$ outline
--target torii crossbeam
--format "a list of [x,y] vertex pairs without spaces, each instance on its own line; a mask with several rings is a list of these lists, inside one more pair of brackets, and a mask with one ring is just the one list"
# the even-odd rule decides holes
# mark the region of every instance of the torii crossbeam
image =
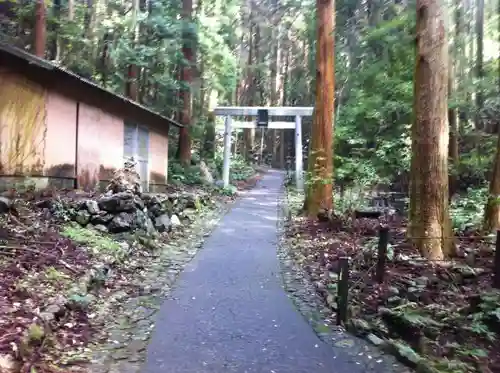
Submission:
[[[231,154],[231,133],[233,128],[258,128],[281,129],[295,129],[295,171],[296,185],[299,190],[303,190],[304,186],[303,177],[302,130],[302,117],[307,116],[312,116],[314,107],[216,107],[214,110],[214,116],[225,116],[224,149],[223,178],[225,188],[229,185],[230,160]],[[256,121],[244,122],[232,121],[232,116],[249,116],[256,117]],[[270,121],[269,117],[283,117],[286,116],[295,116],[295,122],[277,121]]]

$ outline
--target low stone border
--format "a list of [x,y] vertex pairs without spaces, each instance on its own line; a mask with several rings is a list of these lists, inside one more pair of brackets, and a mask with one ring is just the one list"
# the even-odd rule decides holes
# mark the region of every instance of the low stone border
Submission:
[[[202,246],[205,238],[209,236],[220,220],[230,209],[233,203],[220,203],[214,209],[206,211],[199,215],[194,222],[183,230],[182,237],[178,237],[164,246],[163,250],[157,252],[155,257],[138,260],[134,264],[139,268],[137,277],[130,286],[136,288],[138,295],[131,297],[123,291],[115,292],[100,308],[95,314],[102,315],[107,315],[105,327],[102,334],[106,338],[88,347],[72,358],[77,359],[82,358],[92,360],[87,368],[90,373],[139,373],[146,356],[146,350],[155,325],[156,312],[175,286],[176,279],[185,267],[194,257]],[[116,316],[111,320],[110,315]]]
[[[288,226],[288,219],[290,208],[286,199],[281,196],[278,201],[278,228],[279,240],[277,251],[280,262],[282,279],[284,287],[295,306],[315,331],[319,338],[332,347],[336,358],[351,361],[360,366],[360,371],[364,372],[405,373],[413,370],[397,362],[393,356],[385,354],[382,350],[364,340],[352,335],[343,328],[335,326],[331,309],[325,306],[324,302],[317,293],[314,285],[308,278],[307,273],[295,263],[290,254],[290,248],[286,243],[284,235]],[[282,193],[287,193],[285,189]]]

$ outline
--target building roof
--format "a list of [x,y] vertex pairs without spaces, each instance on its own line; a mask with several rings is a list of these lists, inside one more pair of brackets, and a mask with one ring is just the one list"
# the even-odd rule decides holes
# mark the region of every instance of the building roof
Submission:
[[104,109],[122,117],[125,117],[143,125],[150,126],[167,131],[169,126],[184,127],[180,124],[130,99],[112,92],[100,86],[48,61],[33,55],[23,50],[0,42],[0,66],[3,65],[14,71],[23,75],[47,88],[51,88],[77,100],[99,108]]

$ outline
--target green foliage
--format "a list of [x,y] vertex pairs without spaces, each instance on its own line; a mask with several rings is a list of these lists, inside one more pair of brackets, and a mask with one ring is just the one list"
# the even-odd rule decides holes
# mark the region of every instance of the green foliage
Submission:
[[342,91],[341,98],[342,102],[337,109],[336,128],[335,162],[336,178],[337,182],[372,184],[376,182],[393,180],[405,170],[409,170],[410,152],[409,130],[412,117],[414,49],[407,46],[412,45],[412,32],[415,23],[411,13],[404,13],[392,20],[380,22],[376,27],[367,27],[361,30],[361,40],[358,54],[366,56],[359,69],[348,69],[346,65],[348,61],[340,60],[337,64],[337,84]]
[[67,282],[70,278],[69,276],[62,272],[51,266],[45,269],[45,273],[44,273],[47,280],[52,283],[62,283]]
[[487,186],[480,188],[469,188],[466,195],[452,199],[450,207],[450,212],[452,220],[453,229],[460,231],[470,228],[479,228],[482,222],[484,215],[484,208],[487,200],[488,192]]
[[[337,20],[336,99],[335,147],[335,181],[347,185],[368,185],[397,182],[409,173],[411,149],[410,132],[413,119],[413,77],[415,62],[415,14],[408,9],[415,9],[413,1],[405,7],[397,5],[384,7],[384,17],[375,24],[351,24],[349,10],[354,4],[346,0],[338,4]],[[460,78],[449,101],[449,107],[456,109],[461,114],[460,127],[460,162],[456,171],[463,182],[460,187],[473,185],[478,186],[488,179],[496,144],[496,136],[487,134],[475,128],[470,120],[477,114],[474,101],[470,97],[480,90],[485,98],[484,109],[479,113],[483,121],[483,128],[496,123],[499,111],[497,82],[498,62],[493,59],[484,62],[485,77],[481,79],[473,78],[473,73]],[[356,32],[355,45],[351,43],[350,34]],[[456,58],[453,54],[450,58],[463,59],[459,52]],[[495,20],[490,20],[490,26],[496,26]],[[490,39],[496,39],[497,35],[491,35]]]
[[29,327],[26,334],[28,342],[36,342],[42,340],[45,335],[45,332],[41,326],[37,324],[33,323]]
[[237,191],[237,188],[233,185],[228,185],[227,187],[223,187],[220,192],[221,192],[222,195],[231,196],[232,196],[236,195]]
[[337,197],[334,200],[335,208],[334,206],[336,212],[342,214],[347,214],[351,213],[354,209],[366,209],[368,206],[368,200],[361,191],[357,188],[352,187],[345,190],[343,194],[337,193]]
[[[255,174],[255,170],[245,159],[241,154],[237,154],[232,156],[231,157],[230,178],[230,182],[246,180]],[[219,151],[215,156],[214,163],[216,170],[219,175],[222,175],[223,167],[223,154]]]
[[52,202],[52,213],[55,218],[62,221],[67,222],[72,221],[71,217],[76,213],[74,206],[58,198],[55,198]]
[[87,294],[76,293],[72,294],[68,297],[68,305],[71,309],[82,310],[86,310],[95,299],[94,298],[91,294]]
[[198,165],[183,166],[183,165],[176,161],[169,162],[169,167],[168,174],[170,181],[177,182],[188,185],[200,185],[204,183],[201,177],[201,173],[200,169]]
[[97,255],[102,254],[106,255],[121,256],[121,247],[119,243],[115,241],[109,236],[96,231],[81,227],[78,223],[70,223],[62,227],[61,235],[67,237],[76,242],[82,245],[86,245],[91,253]]

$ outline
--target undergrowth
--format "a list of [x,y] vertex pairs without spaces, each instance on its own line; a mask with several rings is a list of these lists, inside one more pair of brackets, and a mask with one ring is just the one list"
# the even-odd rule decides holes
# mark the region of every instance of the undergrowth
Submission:
[[469,229],[475,229],[479,228],[484,217],[484,208],[487,200],[488,190],[486,186],[476,188],[468,188],[466,195],[459,195],[452,199],[450,206],[450,213],[454,230],[459,231],[463,231]]
[[81,245],[86,246],[88,251],[93,255],[111,261],[122,261],[127,255],[127,253],[124,246],[107,235],[94,230],[82,227],[76,223],[71,223],[64,226],[61,231],[61,235],[68,238]]
[[[488,196],[488,187],[485,185],[477,187],[472,187],[468,188],[466,193],[458,194],[451,199],[450,206],[450,214],[454,231],[458,232],[462,231],[480,229],[484,216],[484,210]],[[335,212],[341,215],[347,214],[355,210],[359,210],[368,209],[370,204],[370,197],[363,192],[363,189],[368,190],[366,182],[358,182],[356,187],[345,188],[341,194],[338,189],[334,193],[334,208]],[[294,202],[295,208],[302,207],[303,199],[303,194],[298,192],[294,187],[295,183],[295,177],[293,171],[287,173],[285,180],[288,195]]]
[[[169,162],[169,168],[168,173],[170,182],[179,184],[192,185],[202,185],[206,183],[202,176],[199,159],[195,158],[190,166],[184,166],[177,161],[173,161]],[[244,181],[255,175],[255,168],[250,164],[241,155],[237,154],[231,156],[230,173],[230,182]],[[206,161],[206,165],[215,180],[219,180],[222,178],[223,168],[223,154],[217,153],[214,159]]]

